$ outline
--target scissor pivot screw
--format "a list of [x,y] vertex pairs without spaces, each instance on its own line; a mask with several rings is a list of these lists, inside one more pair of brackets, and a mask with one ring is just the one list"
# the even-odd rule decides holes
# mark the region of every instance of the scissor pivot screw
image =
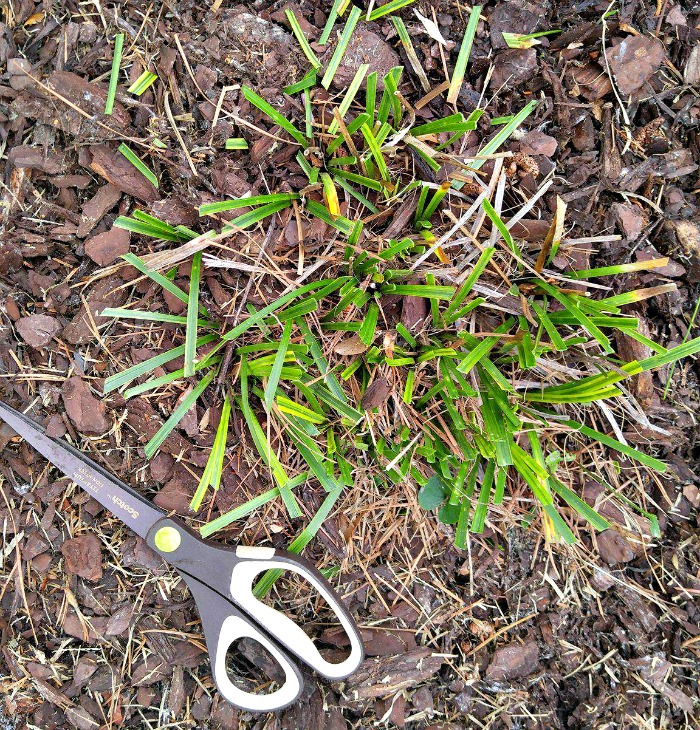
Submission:
[[154,537],[154,544],[159,551],[166,553],[174,552],[181,545],[181,536],[179,531],[173,526],[164,526],[157,531]]

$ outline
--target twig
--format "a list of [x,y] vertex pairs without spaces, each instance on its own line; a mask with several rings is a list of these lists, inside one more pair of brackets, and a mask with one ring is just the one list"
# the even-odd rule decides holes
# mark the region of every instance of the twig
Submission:
[[169,92],[165,90],[163,98],[165,111],[177,138],[184,152],[190,167],[195,177],[200,177],[194,165],[193,161],[182,136],[178,128],[172,113],[169,102]]

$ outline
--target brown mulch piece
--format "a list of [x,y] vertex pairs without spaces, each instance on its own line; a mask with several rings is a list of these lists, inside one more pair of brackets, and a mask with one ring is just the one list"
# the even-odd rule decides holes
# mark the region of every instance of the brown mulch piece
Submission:
[[62,392],[63,401],[66,413],[77,430],[85,434],[98,435],[108,430],[111,424],[106,415],[106,405],[91,392],[89,384],[78,376],[73,376],[64,382]]
[[[187,589],[158,556],[87,495],[57,476],[3,425],[0,433],[0,729],[196,727],[230,730],[336,730],[392,727],[430,730],[631,727],[682,728],[699,721],[700,573],[697,365],[691,362],[656,375],[641,373],[628,386],[641,409],[663,432],[625,421],[625,439],[643,449],[652,442],[670,468],[648,483],[627,460],[590,467],[601,479],[579,474],[581,497],[615,525],[605,532],[587,533],[574,552],[548,547],[508,515],[493,513],[482,536],[471,536],[468,553],[453,548],[453,530],[417,508],[413,492],[368,487],[348,495],[305,551],[310,561],[343,571],[333,579],[361,625],[368,657],[358,672],[343,682],[327,684],[309,674],[301,700],[276,716],[254,717],[224,703],[213,685],[196,608]],[[140,307],[182,315],[184,304],[128,267],[111,269],[129,249],[142,256],[166,248],[115,227],[114,220],[137,210],[198,230],[200,203],[306,186],[292,148],[237,122],[237,118],[280,135],[243,97],[240,84],[254,87],[283,115],[300,117],[282,88],[309,69],[283,13],[291,6],[313,46],[325,25],[328,3],[260,0],[244,4],[128,0],[112,4],[19,0],[5,5],[0,24],[0,167],[0,395],[42,422],[50,436],[72,441],[162,508],[190,517],[189,502],[202,472],[220,413],[215,402],[194,408],[149,462],[142,449],[172,411],[178,395],[102,396],[104,377],[175,345],[169,325],[148,334],[101,316],[102,310],[136,300]],[[539,108],[504,149],[517,156],[510,172],[531,195],[549,175],[554,182],[538,205],[512,231],[536,250],[547,235],[558,196],[567,203],[567,239],[619,233],[620,240],[562,246],[552,266],[559,271],[670,256],[669,266],[611,282],[614,292],[676,282],[677,292],[634,305],[642,333],[668,346],[682,343],[700,290],[700,223],[697,200],[700,151],[700,7],[680,0],[620,2],[602,27],[608,1],[486,1],[457,108],[466,113],[490,99],[489,111],[466,144],[475,151],[492,118],[513,114],[534,98]],[[433,88],[443,82],[462,41],[468,7],[451,0],[418,0],[400,12]],[[400,93],[413,105],[424,93],[390,21],[385,17],[356,31],[329,94],[339,94],[363,62],[382,75],[396,64],[406,67]],[[247,465],[252,442],[233,415],[231,456],[214,501],[202,509],[202,520],[227,511],[269,488],[266,474]],[[299,529],[273,504],[216,536],[286,547]],[[231,269],[205,270],[201,295],[208,308],[233,317],[249,277]],[[430,303],[420,297],[382,302],[388,327],[400,322],[419,339]],[[603,477],[633,486],[659,522],[660,537],[652,537],[647,518],[612,501]],[[114,35],[120,31],[136,49],[122,68],[114,112],[104,115]],[[265,253],[279,264],[299,246],[297,223],[290,213],[271,234]],[[360,404],[368,412],[397,395],[389,377],[377,371]],[[415,215],[415,196],[385,214],[385,236],[398,238]],[[322,251],[332,229],[319,221],[301,226],[307,253]],[[531,49],[509,49],[502,33],[531,33],[559,28]],[[158,190],[116,149],[124,140],[161,181]],[[141,98],[125,92],[147,64],[160,78]],[[425,122],[453,112],[439,94],[415,112]],[[624,361],[649,356],[645,345],[620,335],[618,350]],[[368,346],[350,334],[336,341],[335,354],[360,355]],[[325,496],[321,487],[304,486],[299,501],[312,511]],[[323,625],[319,632],[328,651],[343,652],[343,639]],[[223,153],[227,137],[246,137],[251,154]],[[413,9],[437,24],[446,46],[427,35]],[[308,601],[299,609],[310,626],[323,624]],[[261,652],[248,645],[242,651],[252,664],[265,665]],[[175,283],[187,288],[187,262],[173,270]],[[164,110],[165,93],[187,154]],[[513,211],[524,202],[509,191],[503,205]],[[254,258],[261,252],[257,235],[244,243]],[[159,376],[183,366],[180,358],[155,371]],[[251,290],[248,304],[273,294]],[[323,60],[333,51],[314,45]],[[671,396],[660,397],[668,377]]]
[[130,233],[123,229],[114,227],[89,239],[85,243],[85,253],[97,264],[101,266],[106,266],[115,263],[120,257],[129,252]]

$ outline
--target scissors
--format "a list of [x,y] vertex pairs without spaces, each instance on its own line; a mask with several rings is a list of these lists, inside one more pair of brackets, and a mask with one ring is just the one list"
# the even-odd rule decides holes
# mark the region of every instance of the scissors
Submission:
[[[24,415],[0,401],[0,418],[58,469],[122,521],[175,569],[189,587],[199,611],[215,683],[222,696],[234,706],[254,712],[278,711],[294,702],[304,689],[301,673],[290,653],[328,680],[340,680],[357,670],[364,656],[362,640],[354,620],[335,591],[321,573],[302,557],[269,546],[223,546],[203,539],[182,521],[167,514],[66,442],[48,437],[40,426]],[[312,640],[298,624],[281,612],[261,602],[253,595],[253,583],[258,574],[269,569],[292,571],[307,580],[325,599],[350,640],[350,655],[336,664],[323,658]],[[260,643],[284,671],[284,683],[270,694],[258,694],[242,690],[231,681],[226,665],[227,650],[240,638],[250,638]]]

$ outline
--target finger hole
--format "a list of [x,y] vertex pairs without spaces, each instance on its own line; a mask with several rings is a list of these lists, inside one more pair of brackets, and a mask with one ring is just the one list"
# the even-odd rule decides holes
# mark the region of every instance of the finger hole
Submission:
[[246,693],[261,696],[269,695],[278,690],[285,683],[285,673],[283,668],[271,653],[259,642],[253,638],[245,636],[235,639],[229,646],[226,652],[225,665],[227,676],[236,689]]
[[282,613],[297,624],[314,644],[323,659],[332,664],[339,664],[351,655],[350,639],[341,623],[335,610],[313,584],[303,575],[291,570],[271,570],[261,572],[254,581],[254,591],[257,598],[266,605]]

